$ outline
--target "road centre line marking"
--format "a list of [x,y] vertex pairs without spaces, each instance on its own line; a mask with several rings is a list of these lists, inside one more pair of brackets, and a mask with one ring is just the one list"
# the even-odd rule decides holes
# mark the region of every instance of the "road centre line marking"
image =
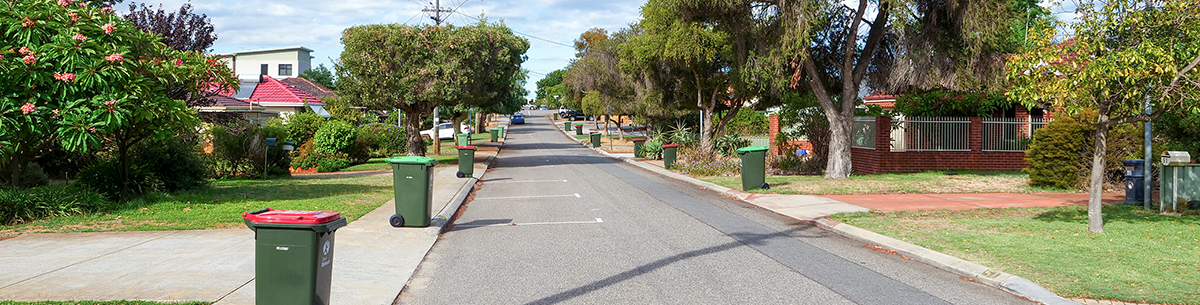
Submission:
[[534,225],[547,225],[570,224],[586,224],[603,223],[602,218],[597,218],[593,221],[580,221],[558,222],[545,222],[523,223],[492,224],[486,225],[457,225],[453,227],[457,228],[487,227],[519,226]]
[[486,184],[512,183],[533,183],[556,182],[563,182],[565,183],[569,181],[567,180],[531,180],[509,181],[505,181],[501,180],[503,181],[485,181]]
[[546,195],[526,196],[522,196],[500,197],[495,197],[475,198],[476,200],[485,199],[517,199],[540,198],[544,198],[567,197],[571,197],[582,198],[578,193],[571,195]]

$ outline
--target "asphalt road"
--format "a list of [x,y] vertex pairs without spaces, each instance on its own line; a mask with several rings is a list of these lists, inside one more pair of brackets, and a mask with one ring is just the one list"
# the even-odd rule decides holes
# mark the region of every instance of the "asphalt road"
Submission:
[[863,244],[774,213],[604,157],[567,140],[544,115],[547,111],[533,111],[525,124],[511,127],[506,145],[452,229],[444,234],[426,257],[398,299],[401,304],[911,304],[1031,304],[1024,299],[899,256],[873,251]]

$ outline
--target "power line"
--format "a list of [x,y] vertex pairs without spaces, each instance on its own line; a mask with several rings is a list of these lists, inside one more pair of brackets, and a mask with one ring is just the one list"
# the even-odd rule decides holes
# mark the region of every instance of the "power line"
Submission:
[[[516,31],[511,29],[514,33],[531,38],[558,45],[571,48],[574,48],[574,46],[565,44],[550,40],[531,35]],[[457,13],[464,16],[474,19],[478,21],[483,21],[476,17],[472,16],[456,11],[452,13]]]

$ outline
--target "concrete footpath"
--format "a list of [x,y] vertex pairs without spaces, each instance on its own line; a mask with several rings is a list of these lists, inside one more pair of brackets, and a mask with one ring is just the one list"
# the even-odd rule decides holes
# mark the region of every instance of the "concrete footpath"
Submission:
[[[212,230],[38,234],[26,234],[0,242],[0,265],[6,269],[0,276],[0,300],[29,301],[56,300],[143,300],[167,302],[206,301],[224,305],[254,304],[254,233],[249,228]],[[497,151],[477,152],[473,178],[456,178],[457,166],[437,167],[433,180],[432,226],[425,228],[392,228],[387,220],[395,211],[391,200],[337,231],[335,236],[331,304],[392,304],[436,240],[444,227],[494,160]],[[499,147],[502,143],[483,143],[477,145]],[[383,170],[376,175],[392,175],[391,171]]]
[[[1079,304],[1073,301],[1063,298],[1028,280],[965,260],[829,219],[828,216],[836,213],[870,211],[870,208],[848,203],[823,196],[762,194],[748,193],[699,180],[664,168],[661,161],[636,159],[632,154],[614,154],[592,147],[596,152],[634,165],[653,172],[717,192],[729,197],[802,221],[814,224],[824,229],[870,245],[876,245],[893,250],[900,254],[964,277],[971,278],[987,285],[1000,288],[1020,296],[1042,304]],[[958,205],[956,208],[975,208],[988,207],[982,203]],[[1043,206],[1054,204],[1043,200],[1039,196],[1038,205]],[[584,146],[592,148],[588,140],[575,140]],[[559,128],[568,138],[574,138],[574,134]],[[877,201],[885,198],[870,198]],[[1061,202],[1057,205],[1067,205]]]

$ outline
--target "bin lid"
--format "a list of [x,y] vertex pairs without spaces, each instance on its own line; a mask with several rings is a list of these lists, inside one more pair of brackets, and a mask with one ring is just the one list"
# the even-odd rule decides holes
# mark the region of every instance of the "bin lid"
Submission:
[[385,162],[392,164],[420,164],[428,166],[432,166],[438,164],[438,163],[435,159],[427,157],[411,156],[406,156],[404,157],[393,157],[385,159]]
[[577,126],[581,126],[585,124],[584,123],[573,123]]
[[595,132],[591,133],[591,135],[602,135],[602,133],[600,132]]
[[634,138],[636,139],[633,139],[631,140],[636,142],[639,141],[645,141],[648,139],[644,138]]
[[291,224],[324,224],[336,221],[341,218],[340,212],[324,211],[306,211],[284,210],[277,210],[268,208],[263,211],[243,213],[243,218],[249,222],[260,223]]
[[491,128],[487,130],[491,131],[498,131],[501,129],[499,128]]
[[769,148],[764,146],[750,146],[746,147],[740,148],[737,151],[741,153],[750,152],[762,151],[766,151],[770,149]]
[[661,146],[665,148],[670,147],[676,147],[681,146],[678,144],[665,144]]
[[475,146],[456,146],[457,149],[462,150],[475,150],[478,148]]

